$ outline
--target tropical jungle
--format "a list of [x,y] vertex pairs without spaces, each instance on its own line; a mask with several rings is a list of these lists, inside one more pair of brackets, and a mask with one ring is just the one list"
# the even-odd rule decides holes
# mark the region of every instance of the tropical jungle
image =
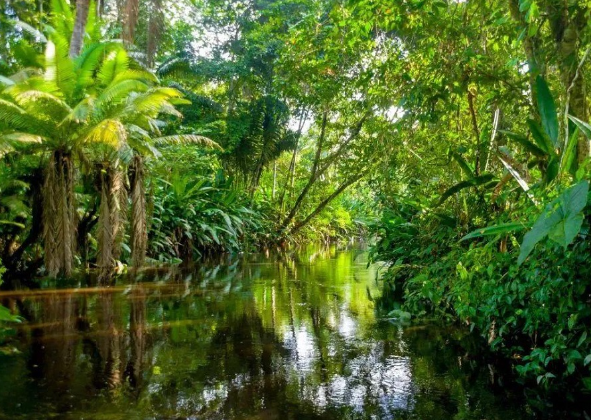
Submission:
[[0,420],[11,419],[591,419],[591,100],[591,0],[0,0],[0,382]]

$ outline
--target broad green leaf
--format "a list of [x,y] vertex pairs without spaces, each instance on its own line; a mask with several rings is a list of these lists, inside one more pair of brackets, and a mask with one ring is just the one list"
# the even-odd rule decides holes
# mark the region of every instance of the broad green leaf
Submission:
[[484,174],[480,176],[470,179],[471,180],[462,181],[455,185],[451,187],[443,193],[439,201],[436,205],[437,206],[441,205],[444,202],[450,197],[455,194],[466,188],[483,185],[491,181],[495,177],[490,174]]
[[467,162],[460,154],[456,152],[450,151],[450,157],[454,159],[459,165],[464,173],[467,177],[472,178],[474,177],[474,171]]
[[559,128],[556,107],[554,99],[544,78],[538,75],[536,82],[539,108],[541,115],[542,125],[545,132],[551,140],[554,147],[557,147],[558,143],[558,138]]
[[547,153],[528,139],[526,136],[516,133],[508,131],[503,130],[499,130],[499,132],[504,134],[511,139],[515,140],[517,142],[521,145],[528,151],[534,155],[538,157],[546,157]]
[[559,169],[560,163],[557,157],[552,157],[548,162],[546,169],[545,176],[545,180],[546,184],[548,184],[552,182],[557,176],[559,172]]
[[541,149],[548,155],[555,155],[556,153],[554,149],[554,146],[551,140],[540,125],[539,123],[531,119],[528,119],[527,122],[531,133],[534,140],[540,149]]
[[0,306],[0,322],[21,322],[20,318],[19,317],[12,314],[9,309],[1,305]]
[[575,168],[574,164],[576,156],[577,137],[579,134],[579,128],[577,127],[574,131],[567,143],[566,147],[562,153],[561,160],[561,167],[559,172],[562,174],[568,172],[575,176]]
[[536,244],[547,237],[565,248],[573,241],[580,230],[583,222],[584,217],[582,211],[586,204],[589,185],[588,181],[582,181],[566,190],[555,200],[546,207],[535,223],[530,231],[525,235],[518,260],[518,264],[522,264],[534,248]]
[[549,238],[565,248],[572,243],[581,228],[584,218],[582,211],[586,204],[588,191],[588,181],[583,181],[563,193],[560,198],[559,206],[556,210],[560,217],[560,221],[554,226],[549,233]]
[[591,139],[591,126],[590,124],[579,119],[571,115],[568,115],[568,117],[579,129],[588,139]]
[[514,223],[508,223],[477,229],[466,235],[460,241],[488,236],[493,236],[507,233],[520,231],[524,229],[528,226],[520,222]]

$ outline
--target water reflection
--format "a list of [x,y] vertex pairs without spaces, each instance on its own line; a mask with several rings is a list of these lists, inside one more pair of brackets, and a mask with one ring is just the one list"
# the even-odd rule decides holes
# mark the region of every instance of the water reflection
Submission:
[[20,356],[0,359],[0,382],[11,386],[0,388],[0,419],[32,419],[56,417],[67,419],[378,419],[526,419],[526,415],[494,378],[491,386],[488,366],[473,362],[456,331],[431,327],[407,327],[376,319],[373,302],[380,290],[375,267],[368,267],[364,254],[356,250],[312,249],[304,251],[224,261],[185,272],[180,270],[146,273],[132,279],[120,279],[110,288],[78,288],[5,295],[8,300],[18,301],[29,322],[18,329]]

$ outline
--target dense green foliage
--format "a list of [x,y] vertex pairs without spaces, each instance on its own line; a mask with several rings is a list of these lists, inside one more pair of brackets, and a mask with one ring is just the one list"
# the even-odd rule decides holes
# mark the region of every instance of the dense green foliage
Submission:
[[415,1],[259,0],[240,2],[221,0],[80,1],[55,0],[2,5],[0,121],[0,256],[11,273],[69,275],[77,268],[98,268],[103,280],[125,265],[135,270],[150,262],[186,262],[211,253],[245,251],[262,245],[353,236],[370,231],[376,240],[371,256],[388,265],[385,304],[397,316],[443,316],[458,321],[482,336],[494,350],[514,360],[519,374],[542,385],[575,383],[591,389],[591,345],[588,258],[590,154],[591,131],[587,95],[591,48],[590,1],[522,0]]
[[[288,39],[302,35],[277,19],[287,11],[267,4],[251,8],[219,2],[171,4],[155,1],[146,9],[137,2],[77,2],[76,6],[65,0],[29,4],[25,2],[4,6],[2,22],[9,49],[3,52],[0,107],[0,151],[2,176],[0,210],[0,250],[12,280],[16,273],[70,275],[77,267],[98,268],[105,279],[122,264],[138,268],[147,261],[178,262],[219,251],[242,251],[259,245],[307,238],[328,239],[357,233],[362,227],[355,221],[360,194],[341,195],[359,180],[367,165],[368,150],[360,145],[372,137],[361,129],[367,118],[355,115],[363,103],[348,96],[356,81],[347,86],[333,77],[316,80],[318,87],[304,96],[293,85],[305,82],[309,74],[289,68],[293,54],[280,46]],[[210,36],[212,26],[223,32],[236,25],[235,39],[210,40],[211,52],[198,45],[200,36]],[[307,15],[316,5],[285,5],[293,10],[293,19],[307,17],[306,26],[315,22]],[[349,61],[333,56],[344,72],[363,57],[351,48]],[[187,13],[192,19],[179,21]]]
[[[385,304],[394,316],[433,316],[454,319],[482,336],[492,349],[513,360],[518,373],[539,386],[560,386],[573,399],[573,391],[591,387],[590,291],[588,260],[589,205],[589,131],[586,92],[589,47],[588,6],[584,1],[571,3],[510,1],[508,10],[504,2],[472,2],[449,4],[438,2],[412,9],[407,28],[424,34],[404,41],[407,51],[401,61],[405,76],[414,83],[399,89],[404,114],[397,125],[406,152],[394,154],[385,176],[375,180],[383,215],[371,228],[378,238],[372,257],[388,263]],[[387,25],[385,17],[376,17],[376,24]]]

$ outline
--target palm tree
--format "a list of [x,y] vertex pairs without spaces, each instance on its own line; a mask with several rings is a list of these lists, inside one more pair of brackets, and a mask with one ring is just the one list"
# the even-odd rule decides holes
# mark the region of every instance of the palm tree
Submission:
[[[181,93],[174,89],[158,87],[156,77],[149,73],[135,68],[123,48],[117,43],[92,44],[86,47],[78,57],[71,59],[67,42],[55,32],[46,46],[44,71],[18,82],[4,78],[7,87],[2,91],[0,101],[0,142],[15,148],[25,143],[27,152],[39,155],[44,163],[43,206],[45,261],[47,271],[52,275],[72,273],[77,219],[74,190],[76,161],[83,165],[96,156],[116,156],[128,149],[157,155],[156,144],[167,142],[206,142],[202,138],[188,135],[159,138],[161,122],[156,118],[163,113],[179,116],[173,104],[182,102]],[[109,266],[112,253],[106,249],[112,247],[112,239],[120,227],[111,223],[115,212],[123,211],[112,198],[113,191],[120,190],[121,178],[118,174],[119,164],[102,158],[101,196],[108,198],[102,201],[99,225],[103,232],[99,234],[101,249],[100,265]],[[137,176],[133,183],[132,196],[135,207],[133,214],[145,218],[144,211],[136,209],[142,206],[141,176]],[[137,227],[134,238],[144,237],[142,222],[132,221],[132,226]],[[133,157],[134,167],[140,169],[139,157]],[[140,243],[137,247],[141,256],[143,248]],[[143,171],[135,169],[136,175],[141,175]]]

